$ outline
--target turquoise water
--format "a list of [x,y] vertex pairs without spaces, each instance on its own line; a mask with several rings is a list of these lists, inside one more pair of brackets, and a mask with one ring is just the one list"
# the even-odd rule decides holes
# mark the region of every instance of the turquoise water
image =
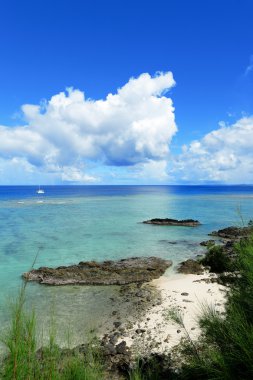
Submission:
[[[98,261],[136,256],[148,256],[153,255],[173,260],[174,265],[201,252],[199,242],[208,238],[207,234],[213,230],[231,225],[241,225],[241,215],[245,222],[253,218],[253,187],[169,187],[164,186],[122,187],[45,187],[45,196],[37,197],[34,187],[0,187],[0,321],[4,327],[8,317],[8,303],[11,296],[15,295],[21,283],[21,274],[30,269],[37,252],[40,251],[34,267],[67,265],[93,259]],[[97,325],[104,322],[103,318],[107,318],[108,298],[116,290],[102,287],[60,287],[54,288],[33,284],[28,284],[28,304],[33,305],[46,325],[52,307],[57,318],[71,325],[73,320],[78,319],[79,330],[85,331],[83,326]],[[146,225],[140,222],[154,217],[187,218],[197,219],[203,224],[197,228],[177,227],[166,227]],[[170,269],[166,275],[170,275],[174,272]],[[98,317],[94,322],[94,315]]]

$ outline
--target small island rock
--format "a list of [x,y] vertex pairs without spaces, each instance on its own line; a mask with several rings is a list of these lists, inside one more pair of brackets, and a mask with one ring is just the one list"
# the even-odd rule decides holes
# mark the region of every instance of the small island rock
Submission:
[[159,218],[156,218],[142,222],[145,224],[149,224],[167,226],[180,226],[191,227],[195,227],[200,225],[200,222],[197,220],[189,219],[181,220],[165,218],[163,219]]

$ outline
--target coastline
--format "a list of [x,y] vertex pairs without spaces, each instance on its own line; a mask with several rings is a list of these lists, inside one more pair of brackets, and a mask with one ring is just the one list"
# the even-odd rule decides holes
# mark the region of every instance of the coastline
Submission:
[[[114,297],[110,297],[110,313],[105,324],[101,326],[101,334],[95,330],[90,332],[95,333],[87,343],[83,343],[72,348],[56,346],[59,353],[66,360],[77,355],[81,358],[88,357],[90,349],[94,349],[102,357],[105,379],[121,379],[121,373],[129,374],[129,371],[140,371],[135,367],[138,360],[150,366],[153,360],[164,366],[158,370],[168,373],[182,369],[188,363],[184,359],[183,348],[191,352],[190,347],[200,347],[200,353],[196,348],[195,355],[200,361],[202,354],[206,356],[209,363],[209,354],[204,350],[209,348],[208,331],[199,329],[202,323],[213,324],[213,314],[222,327],[227,322],[227,318],[232,318],[235,325],[231,332],[233,339],[237,324],[237,314],[228,314],[228,307],[231,303],[233,292],[233,285],[229,281],[219,282],[237,275],[237,260],[235,256],[240,247],[240,253],[245,257],[244,249],[250,247],[250,236],[252,232],[251,221],[247,227],[227,227],[209,234],[220,239],[218,245],[211,239],[201,242],[201,246],[207,247],[205,257],[196,261],[191,259],[181,263],[177,269],[179,273],[174,273],[169,276],[166,268],[170,267],[171,263],[163,260],[159,263],[159,270],[156,274],[153,257],[125,259],[120,261],[107,261],[99,264],[94,262],[82,262],[74,266],[53,268],[43,267],[29,272],[43,277],[35,278],[43,285],[44,276],[51,276],[48,285],[58,285],[57,279],[60,275],[60,286],[65,278],[72,284],[73,279],[77,280],[76,275],[83,276],[90,274],[92,278],[110,269],[117,274],[118,287]],[[131,282],[119,281],[120,276],[127,270],[131,272],[132,278]],[[143,277],[139,278],[138,271],[143,270],[149,273],[154,271],[154,276]],[[213,350],[217,346],[216,335],[216,324],[214,324],[214,341]],[[244,315],[242,311],[240,323],[244,326]],[[40,348],[37,352],[48,350],[46,346]],[[242,283],[242,297],[245,291]],[[253,278],[250,271],[249,281]],[[223,335],[226,339],[226,329]]]
[[212,273],[206,273],[202,275],[184,274],[176,274],[170,277],[162,276],[158,279],[151,281],[148,285],[156,290],[159,295],[158,299],[154,299],[147,307],[145,312],[128,328],[126,323],[119,324],[122,333],[118,337],[118,328],[114,329],[103,337],[102,341],[110,341],[113,335],[118,344],[125,341],[127,347],[129,347],[134,355],[148,356],[152,353],[165,353],[169,351],[178,344],[182,338],[186,336],[186,331],[173,321],[168,318],[169,311],[173,311],[177,310],[182,315],[184,324],[188,334],[193,339],[197,339],[200,333],[200,329],[198,325],[198,318],[204,307],[209,306],[213,308],[219,313],[223,313],[226,300],[226,295],[228,288],[215,282],[216,275]]

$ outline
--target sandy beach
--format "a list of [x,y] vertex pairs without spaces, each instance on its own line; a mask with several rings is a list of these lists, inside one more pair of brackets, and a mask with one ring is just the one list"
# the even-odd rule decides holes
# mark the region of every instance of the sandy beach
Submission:
[[196,339],[200,332],[198,324],[198,317],[205,306],[209,305],[219,313],[223,313],[226,296],[227,288],[211,280],[217,275],[207,273],[203,275],[182,275],[176,274],[171,277],[162,276],[158,279],[152,281],[150,285],[158,289],[161,295],[158,302],[154,302],[147,310],[144,316],[134,323],[131,329],[126,329],[124,336],[118,342],[125,340],[127,344],[133,352],[139,355],[148,354],[151,352],[163,352],[170,351],[172,347],[176,346],[185,335],[186,333],[184,329],[168,318],[169,310],[178,310],[183,319],[185,327],[191,338]]

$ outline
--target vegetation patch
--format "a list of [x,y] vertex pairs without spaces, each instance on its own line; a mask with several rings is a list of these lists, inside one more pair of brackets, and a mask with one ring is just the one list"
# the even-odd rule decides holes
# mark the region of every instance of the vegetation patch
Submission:
[[214,246],[210,248],[208,252],[200,261],[201,264],[206,267],[208,266],[209,267],[211,272],[218,273],[229,272],[233,270],[234,270],[233,263],[231,259],[224,250],[222,246]]

